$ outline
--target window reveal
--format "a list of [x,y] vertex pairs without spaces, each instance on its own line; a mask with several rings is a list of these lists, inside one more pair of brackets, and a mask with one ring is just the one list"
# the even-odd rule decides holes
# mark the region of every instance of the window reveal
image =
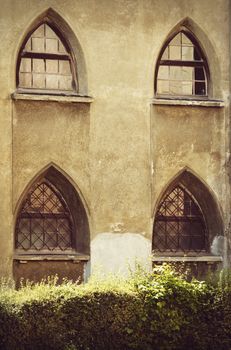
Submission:
[[154,251],[165,252],[197,252],[205,251],[207,246],[207,238],[205,221],[200,208],[191,195],[184,189],[180,186],[178,186],[173,189],[171,193],[167,194],[158,207],[154,225],[153,236],[153,247]]

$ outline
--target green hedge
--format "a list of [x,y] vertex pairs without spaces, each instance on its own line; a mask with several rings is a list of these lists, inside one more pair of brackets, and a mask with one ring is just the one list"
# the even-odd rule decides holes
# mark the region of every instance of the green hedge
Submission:
[[38,285],[24,287],[17,291],[2,285],[0,292],[0,349],[9,350],[62,350],[118,350],[138,349],[143,350],[231,350],[231,289],[228,283],[223,284],[219,283],[215,284],[196,281],[188,282],[181,277],[176,275],[170,268],[165,266],[154,270],[151,274],[139,273],[127,282],[118,280],[103,282],[95,280],[83,286],[78,286],[69,282],[59,286],[54,283],[42,283]]

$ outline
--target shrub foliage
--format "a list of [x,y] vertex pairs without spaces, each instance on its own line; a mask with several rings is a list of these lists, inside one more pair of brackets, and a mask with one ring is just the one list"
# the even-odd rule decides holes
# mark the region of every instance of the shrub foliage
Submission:
[[95,280],[81,287],[68,281],[59,286],[53,280],[35,285],[28,285],[16,291],[3,284],[0,291],[0,349],[9,350],[105,350],[191,350],[231,350],[231,292],[230,283],[226,281],[227,277],[222,276],[221,283],[200,282],[195,280],[188,282],[182,277],[177,275],[167,266],[154,269],[152,273],[146,273],[139,271],[127,282],[116,279],[109,281],[100,282]]

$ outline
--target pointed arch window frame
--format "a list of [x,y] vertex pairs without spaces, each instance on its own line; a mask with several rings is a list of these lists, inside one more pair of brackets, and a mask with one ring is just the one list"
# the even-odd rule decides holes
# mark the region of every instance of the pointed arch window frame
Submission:
[[[175,99],[189,99],[193,100],[197,99],[202,100],[208,100],[211,91],[210,80],[210,71],[208,63],[208,60],[204,51],[200,44],[192,32],[187,28],[183,26],[173,33],[166,39],[161,49],[156,63],[154,81],[154,94],[155,98],[164,99],[168,98]],[[158,93],[158,89],[157,87],[158,83],[158,79],[159,67],[164,66],[170,66],[174,67],[179,66],[184,67],[182,66],[193,67],[203,67],[205,74],[206,94],[204,95],[188,94],[190,95],[182,94],[164,94]],[[164,52],[170,43],[174,38],[176,36],[181,33],[187,36],[194,46],[199,53],[202,59],[201,61],[172,60],[161,60]]]
[[[175,183],[175,185],[170,187],[162,196],[157,206],[153,226],[153,233],[152,250],[155,255],[180,256],[178,255],[197,256],[201,255],[209,254],[209,235],[208,226],[206,220],[206,218],[200,205],[197,200],[194,196],[183,184],[179,183]],[[201,216],[203,220],[202,224],[204,225],[204,249],[197,250],[191,249],[187,250],[179,249],[160,249],[156,247],[155,246],[154,238],[155,232],[155,227],[158,213],[164,202],[174,190],[178,187],[190,197],[196,205],[201,213]]]
[[[63,95],[78,96],[79,92],[79,84],[77,64],[76,58],[68,39],[63,35],[62,30],[49,16],[45,16],[45,17],[33,26],[27,33],[20,47],[17,58],[16,69],[16,88],[17,93],[35,94],[52,95]],[[51,59],[59,59],[70,62],[70,68],[72,76],[72,90],[47,89],[45,88],[41,89],[37,89],[32,87],[19,87],[19,78],[21,59],[23,58],[28,58]],[[55,53],[27,52],[23,52],[25,45],[32,35],[41,25],[48,25],[54,32],[62,43],[67,53]]]

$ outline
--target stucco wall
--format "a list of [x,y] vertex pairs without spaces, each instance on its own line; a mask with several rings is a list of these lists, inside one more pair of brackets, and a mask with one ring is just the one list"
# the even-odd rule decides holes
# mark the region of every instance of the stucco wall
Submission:
[[152,204],[155,200],[175,176],[185,167],[189,167],[196,173],[198,177],[204,180],[209,188],[211,188],[225,213],[227,187],[225,169],[224,165],[225,161],[225,109],[223,108],[198,107],[178,106],[156,106],[152,107],[151,126],[152,143],[153,179],[153,197]]
[[[0,0],[1,9],[0,20],[1,53],[0,58],[0,114],[1,126],[0,130],[1,150],[0,172],[2,177],[0,188],[2,199],[0,206],[0,254],[3,262],[0,269],[2,274],[11,272],[15,215],[25,189],[42,169],[53,162],[69,176],[78,188],[88,212],[92,242],[100,235],[100,254],[106,270],[109,265],[118,267],[118,255],[123,268],[127,255],[126,249],[121,251],[121,245],[129,245],[132,239],[133,253],[139,248],[138,234],[150,243],[150,251],[144,250],[148,260],[151,253],[153,214],[158,198],[172,178],[186,166],[192,169],[207,185],[213,192],[222,213],[225,228],[228,224],[229,194],[226,166],[229,150],[228,134],[229,122],[228,96],[229,92],[229,0],[177,0],[173,1],[129,0],[122,1],[94,0],[39,0]],[[88,94],[94,98],[92,105],[39,101],[12,101],[10,95],[16,88],[15,82],[17,54],[28,28],[39,15],[51,6],[69,25],[79,41],[85,58],[88,84]],[[154,78],[155,64],[162,45],[173,28],[187,17],[191,18],[198,40],[206,51],[212,74],[213,91],[211,98],[224,100],[224,108],[182,106],[158,106],[150,104],[154,91]],[[105,233],[120,232],[109,262],[107,256],[108,237]],[[97,265],[98,252],[95,243],[91,251],[96,255],[91,260]],[[130,253],[134,260],[136,254]]]

